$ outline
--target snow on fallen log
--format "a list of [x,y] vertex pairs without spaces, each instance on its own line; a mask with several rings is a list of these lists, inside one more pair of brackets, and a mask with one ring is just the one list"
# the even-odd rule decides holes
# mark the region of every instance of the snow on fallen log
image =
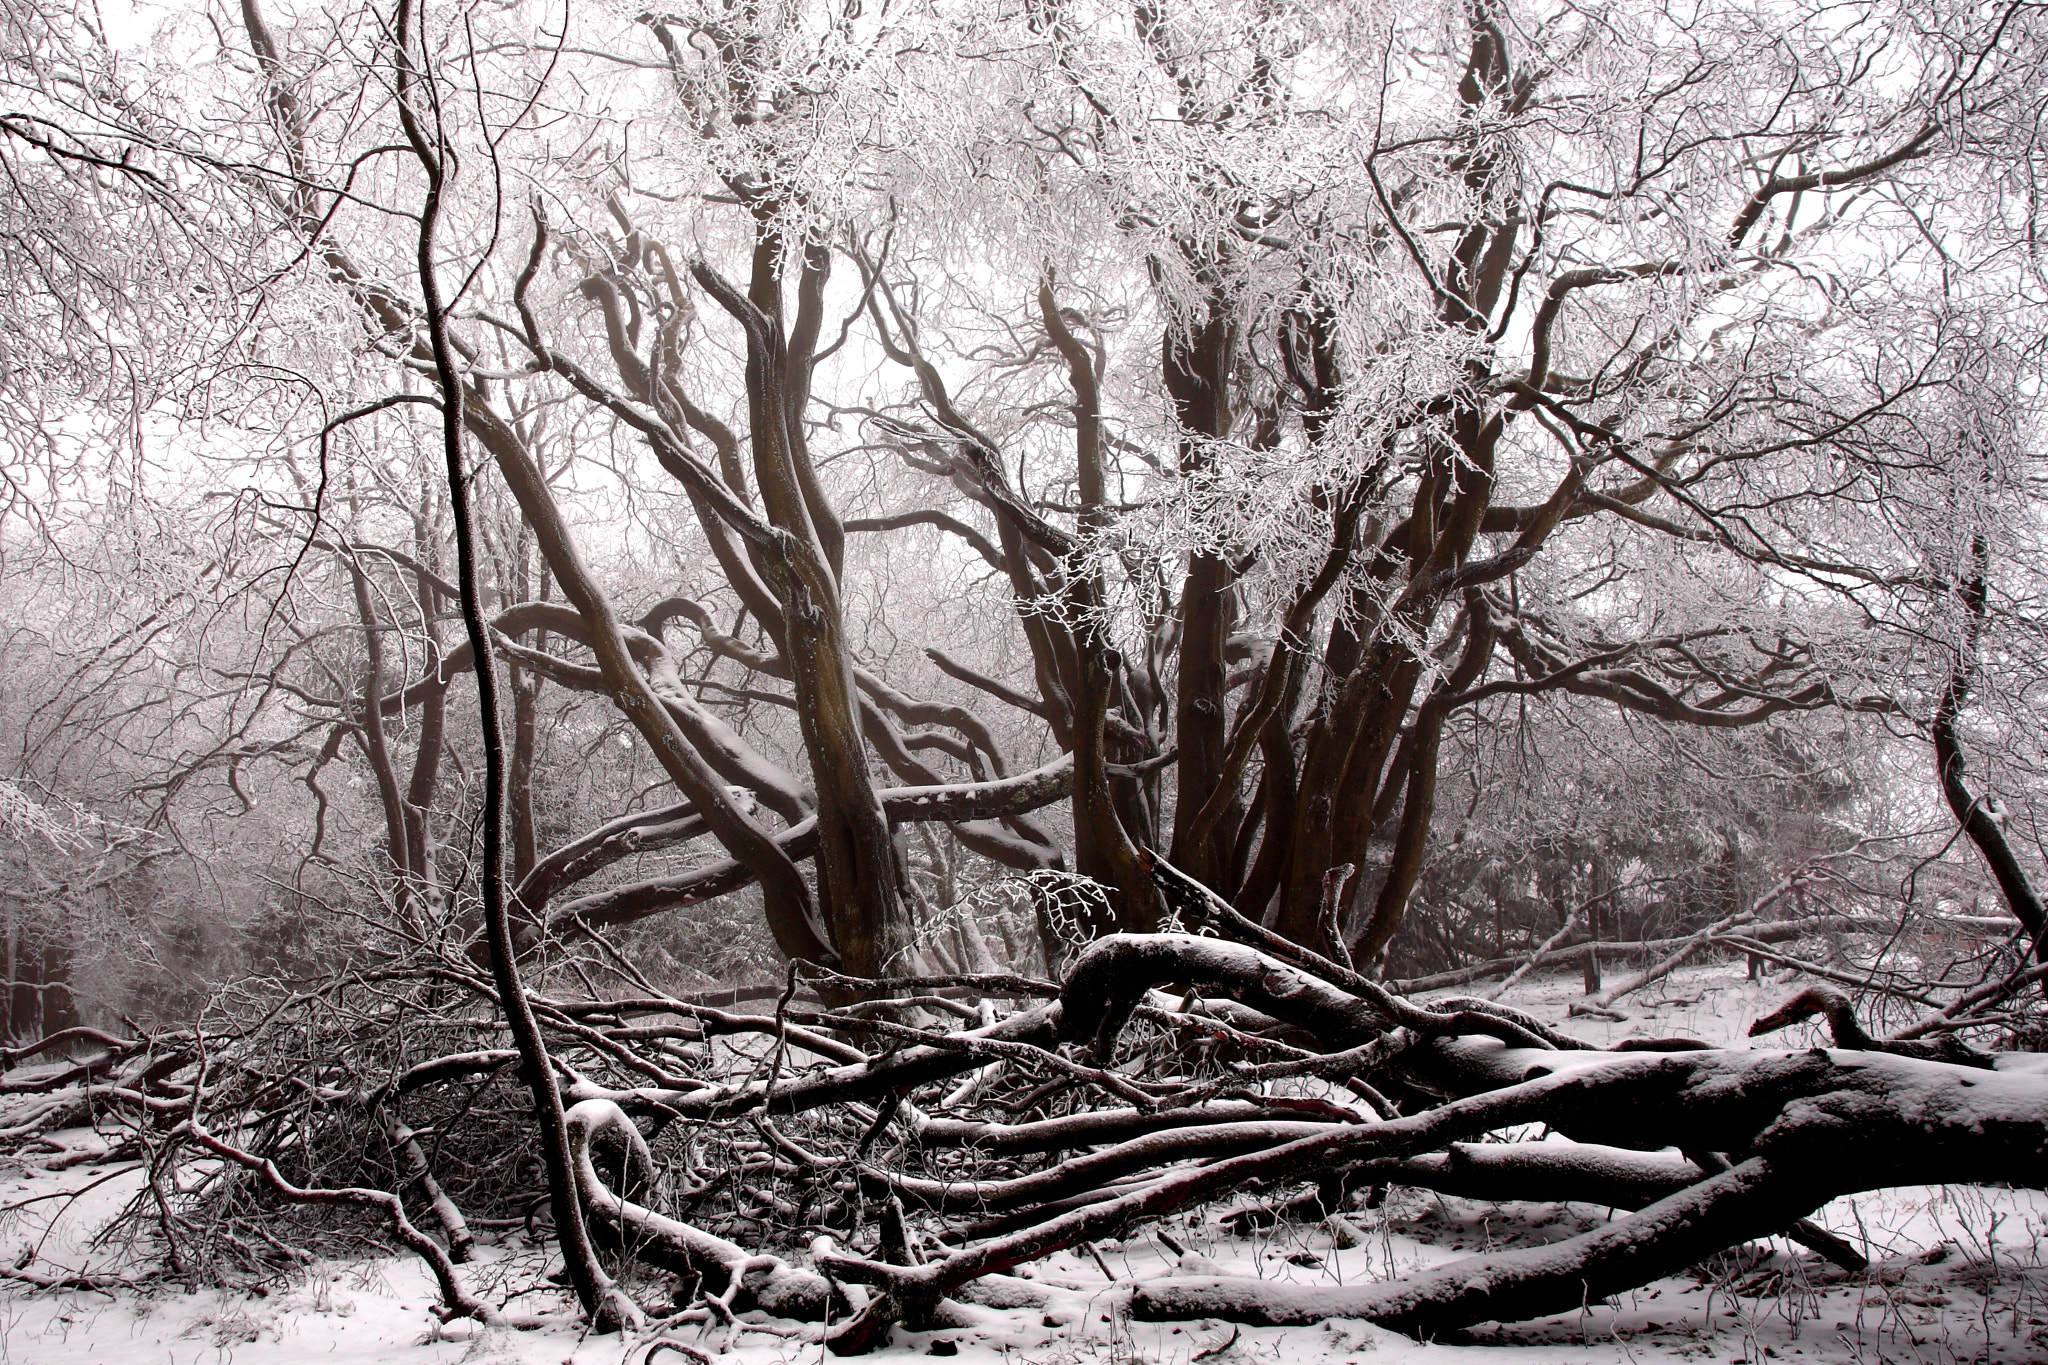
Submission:
[[[2001,1072],[1876,1053],[1817,1049],[1798,1053],[1669,1053],[1640,1068],[1569,1054],[1522,1053],[1498,1058],[1503,1070],[1531,1062],[1523,1085],[1458,1101],[1426,1117],[1474,1105],[1476,1112],[1542,1114],[1545,1122],[1576,1140],[1636,1148],[1675,1145],[1739,1155],[1737,1164],[1598,1231],[1547,1247],[1464,1259],[1403,1280],[1367,1286],[1290,1286],[1224,1277],[1151,1281],[1134,1290],[1133,1316],[1150,1319],[1212,1317],[1278,1325],[1349,1316],[1423,1336],[1494,1321],[1517,1321],[1564,1311],[1649,1283],[1731,1245],[1775,1233],[1838,1196],[1898,1185],[1937,1183],[2008,1183],[2038,1187],[2048,1166],[2048,1077],[2023,1067]],[[1348,1139],[1353,1147],[1381,1144],[1363,1134]],[[1562,1084],[1578,1082],[1567,1104]]]
[[1229,1276],[1141,1282],[1133,1291],[1131,1314],[1141,1320],[1220,1318],[1257,1325],[1301,1325],[1333,1318],[1358,1318],[1414,1336],[1428,1337],[1490,1321],[1519,1321],[1574,1309],[1677,1272],[1718,1250],[1771,1232],[1785,1223],[1784,1208],[1802,1201],[1805,1176],[1756,1159],[1659,1201],[1638,1214],[1583,1236],[1543,1247],[1461,1259],[1404,1279],[1365,1285],[1291,1285]]
[[1709,1174],[1677,1152],[1643,1152],[1595,1144],[1559,1142],[1501,1143],[1460,1143],[1451,1143],[1444,1152],[1404,1160],[1370,1163],[1360,1169],[1358,1183],[1401,1185],[1470,1199],[1491,1201],[1570,1202],[1634,1209],[1643,1207],[1700,1181]]

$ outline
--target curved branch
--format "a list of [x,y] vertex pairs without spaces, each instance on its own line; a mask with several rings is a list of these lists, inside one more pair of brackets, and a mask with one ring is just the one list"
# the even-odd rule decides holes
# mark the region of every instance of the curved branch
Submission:
[[948,514],[938,510],[922,509],[869,518],[851,518],[842,523],[847,533],[874,533],[900,529],[914,525],[929,525],[952,534],[963,541],[997,572],[1007,572],[1007,563],[992,543],[978,531]]

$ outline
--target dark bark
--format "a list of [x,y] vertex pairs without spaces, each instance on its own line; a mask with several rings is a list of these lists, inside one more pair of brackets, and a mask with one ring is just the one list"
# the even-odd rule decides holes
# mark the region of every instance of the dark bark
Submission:
[[1467,592],[1467,645],[1455,669],[1434,689],[1413,722],[1412,746],[1407,775],[1407,793],[1395,846],[1372,915],[1350,952],[1355,960],[1371,962],[1380,956],[1400,925],[1421,870],[1433,817],[1440,742],[1450,699],[1478,678],[1491,658],[1494,642],[1490,613],[1484,595],[1474,589]]
[[1977,665],[1980,641],[1988,610],[1988,543],[1981,533],[1971,541],[1976,572],[1956,589],[1967,616],[1964,635],[1930,724],[1939,783],[1952,814],[1985,861],[2010,912],[2027,928],[2038,961],[2048,962],[2048,916],[2039,893],[2018,860],[1989,798],[1973,795],[1966,780],[1967,768],[1955,724],[1967,697]]
[[1435,1270],[1378,1285],[1296,1287],[1233,1279],[1149,1281],[1135,1290],[1131,1314],[1142,1321],[1214,1316],[1261,1325],[1304,1325],[1333,1317],[1357,1317],[1425,1340],[1489,1321],[1519,1321],[1575,1309],[1679,1271],[1712,1253],[1777,1230],[1787,1210],[1818,1206],[1804,1171],[1781,1172],[1762,1160],[1753,1160],[1650,1206],[1637,1215],[1577,1238],[1544,1247],[1457,1260]]
[[[841,615],[835,562],[843,544],[842,532],[820,493],[801,443],[800,415],[807,398],[808,354],[794,355],[781,325],[779,265],[780,245],[768,232],[758,244],[752,289],[744,298],[701,263],[691,268],[698,283],[743,326],[747,340],[747,382],[754,469],[770,520],[783,536],[775,542],[775,587],[784,607],[784,649],[818,804],[820,900],[828,907],[835,949],[847,970],[859,975],[883,975],[910,942],[910,921],[901,895],[899,858],[869,774],[853,667]],[[822,247],[806,254],[805,289],[822,288]]]
[[[432,48],[423,24],[417,28],[409,0],[399,0],[394,23],[397,108],[408,144],[428,181],[420,215],[415,266],[422,294],[428,339],[442,396],[442,430],[462,611],[474,661],[486,768],[480,820],[482,841],[479,883],[493,978],[508,1028],[521,1055],[521,1068],[532,1095],[553,1214],[566,1268],[585,1313],[604,1332],[639,1323],[640,1313],[600,1266],[587,1234],[577,1189],[563,1104],[547,1046],[524,990],[514,953],[510,913],[504,880],[503,799],[506,766],[489,629],[481,599],[463,447],[465,384],[450,338],[438,273],[436,230],[454,154],[416,107],[421,85],[437,80],[424,55]],[[252,0],[245,0],[253,34],[258,29]]]
[[1346,1290],[1321,1285],[1310,1295],[1258,1281],[1149,1282],[1135,1291],[1140,1316],[1224,1316],[1293,1321],[1356,1313],[1425,1335],[1498,1318],[1544,1315],[1643,1284],[1735,1243],[1771,1233],[1842,1192],[1929,1181],[2035,1181],[2048,1123],[2048,1092],[2037,1081],[1872,1054],[1691,1052],[1663,1055],[1539,1053],[1468,1044],[1474,1075],[1506,1082],[1424,1113],[1370,1125],[1342,1125],[1262,1151],[1162,1173],[1158,1179],[910,1269],[832,1256],[826,1263],[839,1277],[885,1286],[889,1301],[876,1311],[913,1313],[966,1282],[1250,1184],[1323,1179],[1370,1161],[1410,1157],[1509,1125],[1542,1121],[1584,1143],[1655,1149],[1677,1140],[1733,1155],[1740,1164],[1584,1238],[1532,1252],[1473,1258],[1410,1280]]
[[400,907],[409,907],[413,897],[414,868],[411,861],[404,799],[398,781],[394,759],[388,747],[383,720],[384,677],[385,673],[383,639],[385,626],[373,603],[368,577],[359,563],[351,561],[349,568],[351,586],[363,634],[366,659],[363,696],[357,737],[372,771],[385,824],[387,855],[392,866]]
[[[431,905],[439,906],[442,898],[439,863],[432,814],[446,742],[446,692],[432,692],[422,700],[412,768],[406,788],[404,813],[407,835],[407,860],[422,894]],[[415,513],[415,540],[420,553],[414,574],[415,588],[423,610],[422,628],[430,660],[437,661],[445,651],[439,614],[446,601],[443,586],[427,561],[438,559],[425,509]],[[516,770],[511,778],[515,791],[526,791]],[[520,801],[515,808],[530,811],[530,805]]]
[[1066,363],[1074,400],[1076,462],[1081,542],[1065,567],[1076,669],[1070,690],[1075,704],[1072,734],[1074,759],[1073,813],[1077,870],[1115,891],[1116,927],[1145,933],[1158,925],[1156,896],[1138,861],[1138,851],[1122,819],[1108,772],[1108,722],[1119,697],[1120,656],[1107,636],[1107,598],[1091,538],[1107,528],[1106,497],[1101,440],[1101,399],[1092,357],[1062,317],[1049,280],[1040,286],[1038,304],[1042,324]]
[[[1234,577],[1230,564],[1214,553],[1191,555],[1179,598],[1181,618],[1174,720],[1176,741],[1181,755],[1178,772],[1179,801],[1171,853],[1174,862],[1211,888],[1228,893],[1225,878],[1230,850],[1242,812],[1234,787],[1223,783],[1228,740],[1226,643],[1235,620]],[[1162,340],[1161,374],[1182,432],[1179,462],[1183,473],[1196,473],[1215,457],[1211,444],[1229,437],[1233,423],[1230,394],[1239,338],[1234,302],[1219,284],[1213,284],[1199,321],[1185,331],[1171,327]],[[1206,819],[1203,837],[1196,837],[1194,823],[1211,801],[1221,798],[1222,807]]]

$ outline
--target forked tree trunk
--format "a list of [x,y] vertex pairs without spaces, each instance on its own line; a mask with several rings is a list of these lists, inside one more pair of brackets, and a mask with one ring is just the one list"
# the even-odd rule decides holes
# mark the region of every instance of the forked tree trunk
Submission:
[[[902,892],[900,858],[870,775],[854,669],[843,622],[836,565],[841,540],[839,525],[820,492],[799,432],[811,358],[792,349],[782,318],[781,240],[769,214],[761,219],[750,291],[744,298],[701,263],[691,269],[698,283],[743,326],[747,340],[746,381],[754,471],[769,520],[783,535],[769,555],[770,584],[781,598],[784,654],[817,796],[819,892],[843,970],[867,978],[895,971],[915,932]],[[816,342],[815,299],[823,287],[824,253],[806,251],[803,301],[794,338],[801,346]]]

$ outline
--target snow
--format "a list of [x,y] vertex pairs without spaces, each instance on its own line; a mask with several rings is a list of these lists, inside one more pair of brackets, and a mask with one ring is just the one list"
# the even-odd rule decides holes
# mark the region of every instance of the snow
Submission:
[[[1217,1207],[1047,1260],[990,1285],[970,1311],[974,1326],[897,1336],[875,1365],[902,1365],[908,1356],[953,1355],[960,1365],[1494,1365],[1647,1365],[1651,1362],[2030,1362],[2048,1360],[2048,1202],[2038,1191],[1925,1187],[1888,1190],[1830,1204],[1814,1220],[1870,1253],[1871,1271],[1851,1277],[1796,1247],[1773,1240],[1579,1313],[1475,1331],[1466,1342],[1421,1344],[1352,1320],[1294,1329],[1132,1322],[1124,1311],[1130,1282],[1167,1274],[1241,1274],[1308,1285],[1388,1278],[1486,1249],[1554,1241],[1594,1228],[1610,1211],[1583,1205],[1494,1204],[1397,1189],[1383,1205],[1322,1224],[1282,1225],[1234,1237]],[[0,1285],[0,1362],[40,1365],[284,1365],[303,1361],[642,1365],[651,1338],[590,1337],[576,1325],[566,1294],[544,1284],[543,1256],[512,1233],[465,1271],[525,1325],[525,1331],[436,1323],[431,1276],[410,1255],[317,1264],[269,1295],[157,1286],[92,1293]],[[55,1151],[27,1154],[0,1168],[0,1263],[42,1272],[119,1274],[132,1267],[128,1249],[93,1237],[144,1178],[132,1163],[96,1164],[99,1139],[83,1131],[50,1135]],[[1750,983],[1736,966],[1687,970],[1623,1005],[1629,1020],[1565,1019],[1580,990],[1576,977],[1522,982],[1511,1002],[1599,1041],[1680,1034],[1731,1041],[1793,988],[1780,978]],[[723,1354],[735,1365],[825,1365],[814,1327],[760,1322]],[[671,1330],[715,1355],[721,1340],[693,1325]],[[1822,1040],[1799,1028],[1765,1041],[1784,1048]],[[1182,1259],[1159,1238],[1161,1231],[1187,1249]]]

